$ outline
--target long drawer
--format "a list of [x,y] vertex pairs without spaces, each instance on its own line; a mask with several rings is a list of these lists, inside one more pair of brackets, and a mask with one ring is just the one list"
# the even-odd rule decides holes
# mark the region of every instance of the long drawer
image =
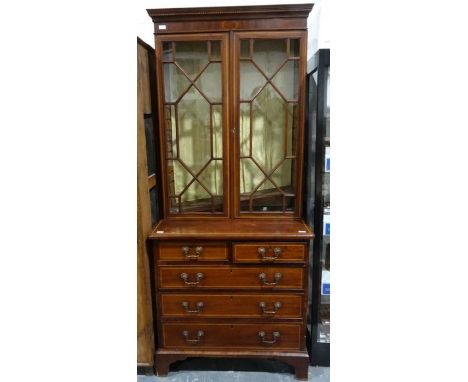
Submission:
[[210,243],[202,242],[198,243],[190,242],[187,243],[183,242],[161,242],[158,244],[159,248],[159,261],[191,261],[196,262],[201,261],[222,261],[228,259],[228,251],[226,243]]
[[233,262],[238,263],[290,263],[305,262],[306,248],[305,244],[297,243],[268,242],[266,243],[233,243]]
[[216,289],[220,288],[239,289],[302,289],[304,284],[303,279],[303,268],[297,267],[232,267],[230,266],[196,267],[168,266],[166,267],[159,267],[159,287],[162,289]]
[[285,318],[302,318],[302,294],[210,294],[209,292],[204,294],[195,294],[165,293],[161,294],[161,315],[164,317],[172,317],[176,318],[185,317],[229,317],[238,318],[242,317]]
[[275,324],[271,323],[249,324],[232,324],[180,323],[165,323],[162,325],[163,339],[163,347],[170,348],[188,348],[211,349],[218,348],[241,349],[254,349],[265,350],[265,348],[272,349],[277,349],[300,350],[301,338],[301,324]]

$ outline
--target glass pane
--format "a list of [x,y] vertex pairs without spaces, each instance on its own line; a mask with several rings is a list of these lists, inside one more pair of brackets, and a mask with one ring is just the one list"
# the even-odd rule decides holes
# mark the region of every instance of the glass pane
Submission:
[[295,174],[294,167],[294,159],[285,159],[283,163],[274,171],[271,178],[280,189],[286,193],[290,194],[294,194],[294,184],[295,180],[294,175]]
[[203,188],[199,182],[195,180],[181,196],[181,204],[182,212],[194,212],[211,211],[211,206],[212,202],[211,199],[211,195]]
[[169,181],[169,192],[170,196],[178,196],[183,190],[190,182],[194,177],[181,165],[179,161],[175,160],[169,160],[167,162]]
[[290,39],[290,57],[299,57],[300,55],[300,40],[298,39]]
[[[163,63],[164,79],[165,111],[166,163],[166,178],[169,197],[169,208],[171,213],[223,212],[223,130],[222,67],[220,62],[212,62],[221,60],[221,40],[212,41],[183,41],[163,43],[163,55],[165,51],[167,56],[174,55],[174,63]],[[190,81],[195,81],[194,86]]]
[[330,68],[327,68],[326,77],[326,81],[325,94],[326,92],[325,99],[325,133],[327,139],[328,137],[328,143],[330,139]]
[[297,127],[298,111],[298,104],[288,104],[287,135],[287,149],[286,156],[295,156],[296,152]]
[[155,168],[155,156],[156,154],[154,149],[153,128],[153,123],[151,115],[145,115],[144,124],[145,132],[147,163],[148,175],[155,174],[156,169]]
[[[290,212],[295,210],[295,193],[296,163],[294,159],[297,143],[299,80],[299,60],[288,59],[288,56],[299,57],[299,39],[290,39],[288,48],[288,39],[254,39],[252,59],[248,59],[249,40],[241,40],[241,58],[245,58],[239,64],[240,92],[239,119],[240,177],[240,211]],[[281,189],[279,191],[268,177]],[[251,201],[249,197],[253,193]],[[247,157],[252,159],[241,159]]]
[[223,162],[220,160],[212,160],[208,166],[204,170],[198,178],[203,185],[209,190],[212,195],[222,195],[223,187]]
[[169,197],[170,207],[170,212],[173,213],[179,213],[180,211],[179,206],[179,202],[177,197],[171,197],[170,199]]
[[223,212],[223,200],[222,196],[213,196],[212,200],[213,202],[213,211],[211,212]]
[[202,93],[212,102],[222,102],[222,95],[221,72],[221,63],[211,63],[202,73],[195,83]]
[[266,79],[250,61],[241,61],[240,66],[241,79],[240,84],[240,101],[246,100],[245,101],[253,99],[255,96],[261,89],[267,81]]
[[295,197],[293,196],[286,195],[285,198],[285,211],[290,212],[294,211],[295,207]]
[[241,40],[240,43],[241,44],[240,49],[240,57],[243,58],[250,58],[250,40]]
[[265,177],[264,175],[251,159],[240,159],[240,191],[241,195],[243,194],[248,195],[256,188],[258,184],[263,181]]
[[211,41],[211,55],[210,60],[213,61],[217,61],[221,60],[221,52],[220,48],[221,42],[219,41]]
[[153,187],[150,191],[151,214],[152,226],[155,226],[158,221],[158,207],[157,192],[157,188]]
[[178,154],[177,147],[177,132],[176,128],[175,105],[166,105],[165,108],[166,132],[165,131],[166,136],[166,140],[167,158],[177,158]]
[[253,211],[272,212],[277,212],[283,210],[283,196],[273,184],[268,180],[256,191],[252,198],[252,206]]
[[323,99],[319,99],[323,106],[323,114],[325,125],[325,132],[323,139],[324,152],[322,152],[324,165],[322,169],[322,200],[323,206],[322,223],[323,231],[316,234],[321,234],[320,260],[321,264],[321,296],[319,308],[318,337],[317,342],[330,343],[330,100],[329,96],[330,78],[330,67],[322,68],[325,72],[325,77],[322,86],[324,86],[325,93]]
[[175,102],[180,96],[189,86],[190,82],[184,74],[180,70],[176,65],[169,63],[163,65],[164,75],[164,82],[165,102]]
[[201,170],[204,165],[210,160],[211,156],[210,111],[210,105],[202,95],[192,86],[177,105],[177,111],[179,139],[179,159],[195,173]]
[[250,103],[240,103],[240,127],[239,131],[240,145],[240,157],[249,156],[250,150]]
[[206,41],[192,41],[190,42],[175,42],[175,60],[193,80],[199,72],[208,64],[208,45]]
[[273,83],[287,100],[296,101],[298,97],[298,80],[299,60],[289,60],[278,72],[273,78],[272,81]]
[[287,46],[286,39],[254,39],[253,55],[253,59],[263,72],[269,77],[281,66],[288,57],[286,48]]
[[286,127],[285,125],[287,113],[287,105],[269,83],[256,98],[252,104],[252,156],[268,174],[285,157],[285,146],[286,142],[285,135]]
[[213,138],[213,158],[223,158],[223,147],[222,124],[222,105],[212,105],[212,116]]
[[174,60],[173,49],[173,43],[171,42],[163,42],[163,61],[165,62],[172,61]]

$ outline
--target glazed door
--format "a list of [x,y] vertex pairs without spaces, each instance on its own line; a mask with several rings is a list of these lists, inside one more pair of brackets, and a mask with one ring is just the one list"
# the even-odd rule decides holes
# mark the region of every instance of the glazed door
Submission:
[[156,38],[159,94],[159,109],[163,111],[160,117],[160,135],[162,151],[163,183],[165,216],[177,217],[190,216],[228,216],[228,199],[226,195],[228,185],[227,92],[227,55],[228,49],[227,34],[171,35],[161,35]]
[[233,159],[234,185],[233,202],[236,217],[269,217],[273,216],[294,218],[300,216],[302,174],[304,87],[306,64],[306,34],[302,32],[240,32],[235,34],[233,51],[234,73],[234,117],[235,135],[234,140],[235,154]]

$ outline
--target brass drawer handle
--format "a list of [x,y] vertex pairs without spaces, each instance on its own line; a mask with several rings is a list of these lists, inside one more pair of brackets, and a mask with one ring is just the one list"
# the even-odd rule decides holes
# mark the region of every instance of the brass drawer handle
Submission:
[[182,334],[185,340],[185,343],[192,345],[197,345],[202,339],[204,335],[204,332],[201,330],[200,329],[197,333],[197,339],[189,339],[189,334],[187,330],[183,330]]
[[191,260],[197,260],[202,253],[203,251],[203,247],[201,246],[197,246],[195,249],[195,254],[191,254],[191,252],[190,247],[186,246],[183,246],[181,249],[183,256],[185,256],[186,259]]
[[258,336],[260,337],[262,344],[267,345],[272,345],[276,343],[279,339],[280,337],[280,333],[276,331],[272,333],[273,340],[265,340],[265,337],[266,335],[264,331],[260,331],[259,333],[258,331]]
[[189,309],[189,304],[187,301],[183,301],[181,304],[181,305],[184,309],[186,313],[199,313],[203,310],[204,304],[204,303],[200,301],[196,303],[196,309],[193,310]]
[[258,249],[258,253],[260,256],[262,261],[275,261],[280,256],[282,252],[281,248],[277,247],[274,248],[273,251],[274,256],[266,256],[267,252],[267,249],[264,247],[259,247]]
[[180,278],[184,281],[185,285],[191,286],[195,286],[199,284],[202,279],[204,278],[204,274],[202,273],[197,273],[195,279],[197,280],[195,281],[188,281],[189,276],[188,275],[186,272],[180,274]]
[[282,305],[282,303],[278,301],[274,303],[274,310],[266,310],[266,305],[268,305],[264,302],[260,302],[259,305],[260,309],[261,309],[263,314],[275,314],[278,312]]
[[274,275],[274,282],[267,282],[266,279],[266,274],[264,273],[260,273],[258,276],[259,279],[262,285],[272,286],[276,286],[282,278],[282,274],[280,272],[276,272]]

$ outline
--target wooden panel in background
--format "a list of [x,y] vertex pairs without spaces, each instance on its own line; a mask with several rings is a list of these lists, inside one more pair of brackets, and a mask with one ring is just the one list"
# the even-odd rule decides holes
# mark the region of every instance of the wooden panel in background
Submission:
[[151,47],[138,40],[137,49],[138,68],[137,73],[137,186],[137,235],[137,360],[138,366],[152,367],[154,363],[154,340],[150,282],[149,261],[146,244],[146,240],[152,228],[148,177],[144,114],[151,114],[151,95],[149,69],[149,63]]

